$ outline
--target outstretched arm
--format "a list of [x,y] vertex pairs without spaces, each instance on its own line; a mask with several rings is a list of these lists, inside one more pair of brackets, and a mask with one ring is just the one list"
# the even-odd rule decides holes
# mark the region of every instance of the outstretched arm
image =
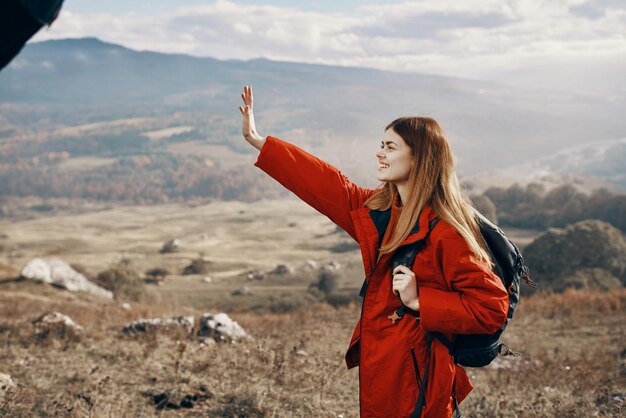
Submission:
[[273,136],[269,136],[264,139],[257,133],[252,110],[252,89],[247,85],[242,96],[245,105],[239,108],[243,116],[243,135],[248,142],[261,151],[255,165],[264,171],[311,206],[329,218],[357,241],[357,237],[349,211],[362,207],[365,201],[375,190],[360,187],[353,183],[337,168],[294,145]]

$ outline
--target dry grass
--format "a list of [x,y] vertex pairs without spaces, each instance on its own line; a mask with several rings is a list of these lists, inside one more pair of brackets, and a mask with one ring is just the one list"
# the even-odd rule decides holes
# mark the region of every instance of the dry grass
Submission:
[[[152,332],[137,338],[123,336],[120,331],[124,324],[140,317],[179,314],[199,315],[201,311],[172,308],[166,305],[136,305],[129,311],[112,302],[80,298],[56,289],[24,283],[6,283],[0,294],[0,370],[13,376],[18,386],[0,406],[0,416],[22,417],[39,416],[101,417],[214,416],[280,417],[285,416],[358,417],[358,379],[356,370],[346,371],[343,356],[350,333],[359,313],[357,304],[337,309],[321,304],[302,311],[282,314],[262,314],[242,313],[232,315],[255,339],[237,344],[204,345],[179,333],[163,335]],[[562,295],[537,295],[525,299],[505,338],[514,350],[523,352],[521,358],[499,360],[488,368],[469,370],[476,388],[461,408],[467,417],[540,417],[621,416],[626,390],[624,357],[625,337],[623,322],[626,292],[621,290],[608,293],[568,292]],[[61,310],[86,328],[86,337],[77,342],[54,341],[44,345],[36,340],[29,320],[49,310]]]
[[[222,201],[200,206],[125,207],[70,215],[43,216],[30,220],[0,221],[0,360],[0,372],[11,374],[18,387],[0,402],[0,417],[239,417],[358,417],[358,371],[345,369],[343,355],[359,314],[360,299],[355,299],[364,274],[358,250],[335,253],[328,249],[346,240],[325,217],[298,201],[283,201],[248,204]],[[525,297],[503,340],[523,355],[519,358],[498,360],[485,369],[468,369],[476,388],[460,407],[465,417],[623,417],[626,397],[626,332],[623,319],[626,308],[626,289],[606,293],[577,291]],[[75,294],[43,285],[9,280],[27,260],[50,252],[83,269],[89,277],[130,259],[129,267],[140,273],[158,267],[172,272],[161,285],[148,288],[152,297],[131,303],[131,309],[124,309],[119,301],[105,301],[89,295]],[[205,345],[176,331],[163,334],[153,332],[134,338],[121,334],[122,327],[139,318],[210,313],[229,312],[255,339],[235,344]],[[79,340],[38,339],[31,321],[50,310],[64,312],[85,328],[85,336]],[[338,289],[326,295],[308,287],[319,280],[319,270],[302,268],[310,258],[321,264],[336,259],[341,265]],[[211,283],[202,282],[203,275],[180,275],[186,265],[199,258],[209,260]],[[247,280],[249,270],[268,272],[284,262],[295,268],[294,272],[281,275],[267,274],[264,280]],[[184,243],[179,253],[165,255],[157,253],[163,242],[176,236]],[[244,285],[253,290],[251,295],[231,297],[231,293]],[[513,230],[512,239],[529,237]],[[317,301],[325,299],[338,309]]]

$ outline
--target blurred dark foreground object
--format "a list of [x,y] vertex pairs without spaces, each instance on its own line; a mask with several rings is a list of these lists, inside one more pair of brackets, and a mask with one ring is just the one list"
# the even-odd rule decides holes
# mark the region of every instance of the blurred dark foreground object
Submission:
[[20,51],[25,43],[44,25],[49,25],[57,18],[64,0],[0,0],[0,70],[6,66]]

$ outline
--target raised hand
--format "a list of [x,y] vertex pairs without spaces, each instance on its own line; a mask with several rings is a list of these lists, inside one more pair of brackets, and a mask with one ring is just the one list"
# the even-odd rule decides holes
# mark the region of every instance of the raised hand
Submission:
[[253,111],[253,95],[251,86],[244,86],[244,90],[241,96],[245,106],[239,106],[239,110],[243,117],[242,129],[242,133],[245,139],[252,145],[260,150],[265,140],[258,133],[256,129]]

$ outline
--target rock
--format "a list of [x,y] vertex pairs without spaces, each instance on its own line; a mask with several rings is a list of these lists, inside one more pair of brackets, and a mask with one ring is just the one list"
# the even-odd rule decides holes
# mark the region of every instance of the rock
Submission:
[[69,316],[58,312],[50,312],[39,317],[32,322],[35,328],[38,339],[43,340],[50,338],[54,338],[62,340],[67,340],[76,341],[81,339],[84,335],[84,329],[70,318]]
[[146,332],[150,330],[166,330],[181,329],[190,334],[193,330],[195,321],[193,316],[172,316],[174,317],[162,318],[146,318],[135,321],[127,325],[123,328],[122,332],[128,335]]
[[242,327],[237,322],[233,320],[225,313],[219,313],[217,314],[204,314],[200,319],[198,334],[199,337],[208,337],[218,341],[237,341],[248,336]]
[[113,293],[91,282],[65,262],[57,258],[34,258],[27,263],[21,270],[21,276],[26,279],[41,281],[62,288],[72,291],[84,291],[104,298],[113,299]]
[[317,262],[313,260],[307,260],[306,264],[305,262],[305,267],[307,267],[311,269],[316,269],[317,267]]
[[15,384],[11,376],[0,372],[0,401],[4,400],[8,392],[15,388]]
[[306,357],[308,356],[308,352],[307,354],[304,350],[298,350],[294,353],[298,356]]
[[321,269],[333,270],[337,270],[341,268],[341,267],[340,263],[334,260],[332,260],[322,265]]
[[247,274],[247,279],[250,280],[258,280],[256,281],[264,280],[265,278],[265,273],[258,271],[252,271]]
[[205,276],[202,280],[203,283],[212,283],[212,278],[208,276]]
[[131,305],[128,303],[122,303],[121,306],[121,308],[125,310],[129,310],[131,309]]
[[249,287],[245,286],[241,288],[236,290],[231,293],[232,296],[241,296],[248,295],[252,294],[252,291]]
[[293,267],[289,266],[285,264],[280,264],[276,266],[276,267],[273,271],[274,274],[278,274],[280,275],[284,274],[293,273],[294,270]]
[[163,245],[159,252],[162,253],[174,253],[179,251],[182,243],[179,239],[172,239],[163,244]]

